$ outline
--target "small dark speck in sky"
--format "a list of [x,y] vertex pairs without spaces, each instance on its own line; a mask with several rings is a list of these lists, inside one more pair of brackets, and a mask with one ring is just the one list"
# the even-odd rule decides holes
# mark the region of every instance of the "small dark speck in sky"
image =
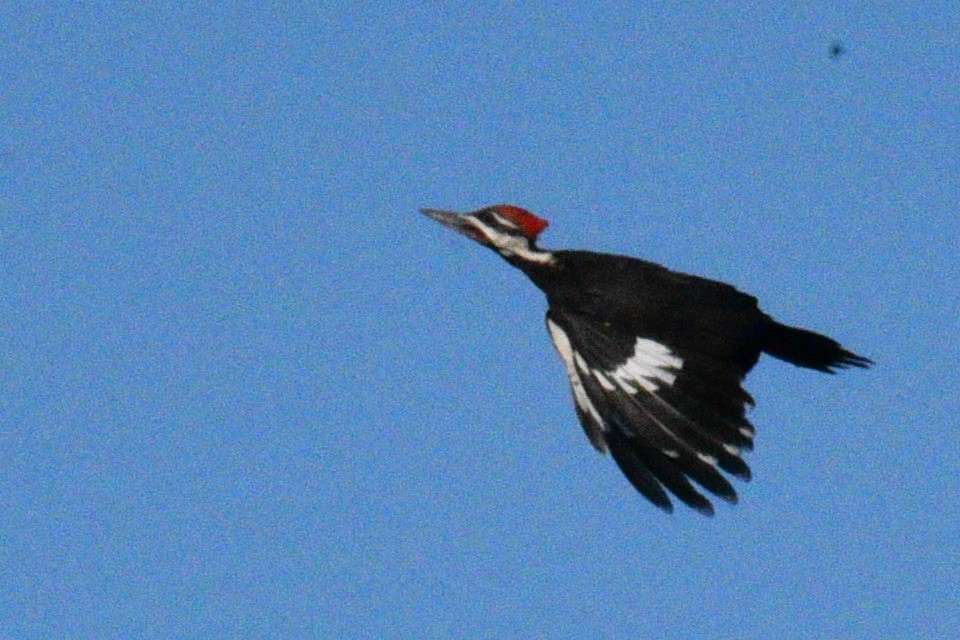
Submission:
[[837,60],[847,52],[843,44],[838,40],[833,40],[830,45],[829,50],[829,55],[832,60]]

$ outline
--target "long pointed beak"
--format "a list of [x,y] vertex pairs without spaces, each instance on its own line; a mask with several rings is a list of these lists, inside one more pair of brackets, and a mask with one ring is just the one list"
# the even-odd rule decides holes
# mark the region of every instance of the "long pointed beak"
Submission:
[[453,229],[470,238],[477,241],[481,241],[475,227],[465,220],[466,216],[455,212],[425,208],[421,212],[436,221],[449,228]]

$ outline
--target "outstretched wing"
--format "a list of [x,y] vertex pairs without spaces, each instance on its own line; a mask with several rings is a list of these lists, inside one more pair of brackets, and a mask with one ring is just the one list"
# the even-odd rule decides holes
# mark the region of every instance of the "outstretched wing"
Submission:
[[609,451],[627,478],[642,495],[664,510],[673,511],[668,491],[690,507],[711,515],[714,508],[693,483],[731,503],[737,500],[736,492],[722,472],[748,480],[751,473],[740,453],[751,449],[754,430],[745,417],[745,411],[754,401],[740,386],[745,372],[743,365],[723,357],[691,348],[674,348],[646,337],[627,334],[588,316],[551,309],[547,314],[547,328],[568,372],[578,417],[593,446],[602,452]]

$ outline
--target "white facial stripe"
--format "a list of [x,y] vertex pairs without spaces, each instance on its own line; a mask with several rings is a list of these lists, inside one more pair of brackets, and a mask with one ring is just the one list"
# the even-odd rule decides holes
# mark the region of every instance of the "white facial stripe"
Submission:
[[[556,260],[549,252],[532,250],[528,239],[522,236],[501,232],[487,225],[474,217],[468,217],[469,223],[479,230],[488,240],[498,252],[507,257],[516,255],[526,261],[544,264],[551,264]],[[515,228],[519,228],[511,224]]]
[[500,215],[492,211],[492,216],[496,219],[498,223],[505,227],[513,229],[520,229],[516,224]]
[[599,428],[605,430],[605,424],[598,411],[590,399],[585,390],[577,369],[577,359],[582,361],[582,357],[574,351],[566,334],[556,323],[548,319],[547,324],[554,344],[566,367],[575,401],[578,407],[585,413],[591,416]]
[[525,238],[512,234],[508,234],[497,230],[489,226],[482,222],[477,218],[471,216],[468,219],[471,225],[480,230],[497,249],[508,250],[516,250],[528,244]]
[[643,338],[638,338],[635,344],[633,355],[623,364],[611,373],[611,377],[623,388],[630,393],[635,393],[630,385],[636,385],[651,393],[657,390],[660,382],[670,386],[676,381],[676,374],[669,369],[678,370],[682,368],[683,360],[673,355],[667,347],[654,341]]

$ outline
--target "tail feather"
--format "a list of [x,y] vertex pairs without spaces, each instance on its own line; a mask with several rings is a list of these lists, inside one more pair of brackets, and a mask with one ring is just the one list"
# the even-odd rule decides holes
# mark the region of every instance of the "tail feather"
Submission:
[[777,358],[798,366],[833,374],[837,370],[852,367],[866,368],[875,363],[869,359],[846,350],[835,340],[808,330],[783,325],[771,319],[761,328],[760,345],[762,351]]

